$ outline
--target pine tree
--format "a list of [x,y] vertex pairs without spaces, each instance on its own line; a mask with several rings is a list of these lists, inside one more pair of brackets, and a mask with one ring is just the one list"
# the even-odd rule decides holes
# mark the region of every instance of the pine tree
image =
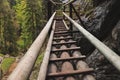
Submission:
[[42,0],[16,0],[16,6],[14,8],[16,12],[16,16],[19,26],[20,24],[20,28],[21,34],[20,39],[23,43],[23,44],[22,48],[26,49],[24,51],[28,50],[27,49],[32,43],[39,33],[42,28],[43,24],[44,19],[43,21],[42,18],[43,20],[43,13],[42,8],[43,10],[42,4]]
[[1,34],[0,37],[1,38],[0,41],[0,52],[6,54],[16,53],[17,49],[16,44],[16,28],[14,24],[14,17],[13,12],[10,7],[9,2],[6,0],[1,0],[0,3],[0,31],[1,29],[0,34]]

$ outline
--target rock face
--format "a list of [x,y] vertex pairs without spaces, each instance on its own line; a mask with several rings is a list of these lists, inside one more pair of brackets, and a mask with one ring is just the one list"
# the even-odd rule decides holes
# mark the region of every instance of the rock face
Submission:
[[[118,22],[120,18],[120,10],[117,9],[119,9],[120,1],[120,0],[104,0],[106,1],[102,2],[102,4],[97,5],[99,6],[93,7],[93,9],[92,10],[88,10],[87,13],[87,14],[82,15],[82,17],[81,18],[86,26],[85,26],[87,30],[95,36],[102,41],[106,39],[108,36],[112,35],[111,33],[115,26]],[[81,47],[82,53],[85,54],[91,54],[89,53],[93,52],[94,48],[83,36],[79,41],[80,42],[79,44]],[[86,43],[90,45],[85,45]]]
[[[97,1],[96,4],[100,3],[98,4],[100,5],[95,5],[95,7],[89,13],[82,15],[82,21],[83,19],[85,26],[86,24],[86,29],[95,36],[102,41],[109,47],[113,50],[119,55],[120,55],[120,9],[120,0],[94,0],[92,1]],[[81,42],[78,44],[82,47],[81,48],[83,54],[88,54],[88,58],[86,59],[87,63],[89,63],[90,66],[95,68],[95,75],[97,79],[98,80],[120,80],[120,72],[111,65],[102,54],[91,45],[88,40],[87,40],[83,37],[79,37],[81,38],[77,41]],[[102,2],[99,2],[100,1]]]

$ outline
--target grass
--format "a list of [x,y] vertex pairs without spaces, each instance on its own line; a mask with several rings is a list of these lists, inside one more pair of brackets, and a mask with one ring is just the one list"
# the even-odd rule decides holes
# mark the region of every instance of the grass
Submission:
[[1,67],[3,74],[7,73],[7,72],[11,65],[15,60],[15,58],[5,58],[2,62]]

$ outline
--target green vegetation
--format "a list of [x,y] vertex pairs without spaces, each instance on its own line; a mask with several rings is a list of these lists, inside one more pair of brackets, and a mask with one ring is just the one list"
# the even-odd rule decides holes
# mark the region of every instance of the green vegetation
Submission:
[[57,10],[56,13],[57,17],[58,16],[64,15],[62,13],[62,10]]
[[23,49],[24,47],[24,41],[21,39],[20,38],[17,42],[18,48]]
[[0,53],[13,55],[13,56],[18,54],[20,52],[25,52],[35,39],[38,35],[44,26],[44,25],[46,21],[45,19],[46,15],[47,14],[43,14],[46,13],[46,2],[43,0],[0,0]]
[[0,53],[0,56],[3,57],[4,57],[4,55]]
[[17,52],[16,42],[15,42],[17,38],[16,34],[17,32],[16,33],[17,29],[17,26],[15,26],[16,22],[14,16],[13,10],[11,9],[8,1],[6,0],[1,0],[0,3],[0,52],[4,54],[15,53]]
[[41,61],[42,63],[43,57],[45,52],[42,52],[38,57],[35,65],[40,65]]
[[15,60],[15,58],[6,58],[2,61],[1,68],[4,75],[6,72],[7,72],[11,65]]

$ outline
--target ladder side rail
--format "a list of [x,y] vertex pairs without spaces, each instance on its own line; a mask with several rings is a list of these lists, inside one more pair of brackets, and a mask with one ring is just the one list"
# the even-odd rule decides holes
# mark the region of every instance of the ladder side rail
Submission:
[[78,28],[79,31],[92,43],[102,54],[106,57],[109,62],[111,62],[111,63],[115,68],[116,66],[116,69],[120,71],[120,57],[116,54],[118,53],[116,53],[104,44],[90,33],[86,30],[79,24],[72,19],[66,14],[63,12],[63,13],[68,20],[72,22],[70,23],[74,23],[72,24],[77,28]]
[[36,39],[28,50],[24,56],[18,64],[16,68],[15,69],[8,78],[7,80],[27,80],[31,72],[36,60],[38,56],[43,43],[44,43],[45,40],[52,24],[54,16],[55,16],[56,12],[54,12],[52,16],[49,20],[45,27],[44,28]]

